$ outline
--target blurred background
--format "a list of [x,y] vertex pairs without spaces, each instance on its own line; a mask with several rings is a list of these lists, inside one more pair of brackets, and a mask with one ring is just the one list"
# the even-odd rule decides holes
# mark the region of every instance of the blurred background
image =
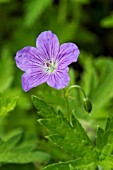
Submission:
[[112,13],[113,7],[113,0],[31,0],[0,0],[0,44],[1,50],[6,44],[14,54],[19,49],[27,45],[35,45],[35,39],[42,31],[47,30],[51,30],[59,36],[60,42],[72,41],[78,44],[79,48],[80,48],[86,51],[91,52],[96,56],[100,55],[113,55],[112,45],[113,43],[113,12]]
[[[63,102],[61,98],[61,91],[57,91],[49,87],[45,84],[35,88],[26,93],[22,90],[21,83],[21,78],[22,72],[16,66],[14,58],[17,51],[26,46],[36,46],[36,39],[40,33],[46,30],[50,30],[57,35],[61,44],[65,42],[74,42],[79,48],[81,52],[78,62],[73,64],[70,68],[75,68],[70,72],[71,76],[71,83],[75,83],[82,86],[93,103],[93,109],[92,114],[93,122],[83,108],[81,108],[81,94],[77,93],[80,98],[70,103],[70,107],[75,109],[76,115],[83,124],[91,139],[95,142],[95,134],[96,126],[98,125],[104,128],[107,116],[112,116],[113,112],[113,58],[113,0],[0,0],[0,128],[1,140],[4,140],[4,136],[11,133],[9,136],[14,136],[21,133],[20,145],[28,145],[25,143],[36,143],[36,148],[51,155],[50,163],[56,162],[60,160],[67,160],[70,158],[59,149],[47,141],[44,137],[47,133],[37,122],[38,117],[31,100],[31,95],[34,94],[40,96],[47,102],[63,110],[62,106]],[[9,157],[3,162],[7,165],[0,166],[0,170],[11,169],[11,170],[15,169],[26,168],[31,170],[31,167],[35,169],[39,169],[49,162],[46,159],[35,164],[35,168],[34,165],[28,163],[36,161],[33,157],[32,160],[24,161],[22,166],[19,161],[14,161],[12,156],[12,161],[9,161]],[[76,92],[71,95],[75,96]],[[55,148],[52,151],[51,148]]]

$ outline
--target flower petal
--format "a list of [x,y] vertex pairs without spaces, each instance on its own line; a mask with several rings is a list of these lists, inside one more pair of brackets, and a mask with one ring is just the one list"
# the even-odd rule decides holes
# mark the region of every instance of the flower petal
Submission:
[[68,66],[66,69],[62,70],[57,70],[57,72],[53,74],[50,75],[48,81],[47,79],[47,83],[48,85],[57,89],[61,89],[66,87],[68,84],[70,80],[70,78],[68,74]]
[[31,47],[26,47],[20,50],[16,53],[15,62],[16,60],[17,67],[24,71],[27,71],[25,70],[36,68],[43,65],[43,62],[44,58],[42,58],[42,55],[37,48]]
[[78,47],[73,43],[65,43],[61,45],[60,48],[60,49],[58,57],[59,69],[62,69],[66,67],[72,63],[72,62],[76,62],[79,54],[80,54]]
[[25,92],[26,92],[32,88],[37,86],[47,81],[48,77],[48,75],[47,74],[42,72],[41,70],[37,70],[37,72],[33,72],[29,71],[23,74],[22,77],[22,87]]
[[38,36],[38,37],[36,41],[36,45],[38,49],[39,49],[42,54],[43,52],[43,55],[45,55],[47,60],[51,60],[54,59],[54,61],[55,61],[59,51],[59,41],[56,35],[54,34],[50,31],[46,31],[42,33]]

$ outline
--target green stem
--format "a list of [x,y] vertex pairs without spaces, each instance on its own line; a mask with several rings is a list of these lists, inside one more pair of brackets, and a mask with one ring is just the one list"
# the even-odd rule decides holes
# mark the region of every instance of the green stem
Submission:
[[77,88],[81,90],[82,91],[85,98],[87,98],[87,97],[84,90],[83,89],[83,88],[78,85],[72,85],[67,91],[66,96],[68,96],[70,92],[73,88]]
[[65,88],[64,90],[63,88],[65,102],[66,106],[66,114],[67,118],[69,121],[70,123],[70,116],[69,109],[68,100],[68,96],[66,96]]
[[90,113],[92,109],[92,104],[91,100],[87,97],[83,88],[78,85],[73,85],[67,90],[66,97],[68,97],[70,93],[73,88],[77,88],[81,90],[82,91],[84,96],[83,100],[84,108],[88,113]]

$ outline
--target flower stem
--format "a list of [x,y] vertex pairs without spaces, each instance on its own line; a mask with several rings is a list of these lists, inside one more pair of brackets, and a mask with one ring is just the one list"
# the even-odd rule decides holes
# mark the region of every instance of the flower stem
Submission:
[[[91,100],[87,97],[83,88],[78,85],[73,85],[70,87],[69,88],[66,93],[65,96],[68,97],[70,93],[73,88],[77,88],[81,90],[83,93],[84,97],[83,100],[84,108],[89,114],[92,110],[92,104]],[[70,118],[71,118],[71,117],[70,116]]]
[[69,122],[70,122],[70,115],[69,110],[68,99],[68,95],[67,97],[66,92],[64,88],[63,90],[64,96],[66,107],[66,115]]
[[66,96],[68,96],[70,92],[73,88],[77,88],[81,90],[83,92],[84,98],[88,98],[87,97],[83,88],[78,85],[72,85],[67,91]]

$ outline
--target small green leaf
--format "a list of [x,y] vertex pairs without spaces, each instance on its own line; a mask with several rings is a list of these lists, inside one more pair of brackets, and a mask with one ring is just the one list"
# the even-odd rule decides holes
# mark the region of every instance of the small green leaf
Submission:
[[[2,137],[2,139],[5,143],[5,149],[10,150],[14,148],[15,146],[20,140],[22,136],[22,131],[20,130],[15,130],[6,135]],[[2,150],[2,147],[1,148]]]
[[33,95],[32,96],[32,100],[34,105],[39,112],[37,113],[40,114],[42,116],[47,117],[45,118],[54,117],[56,114],[53,108],[45,103],[43,100]]
[[1,95],[0,98],[0,116],[6,116],[8,112],[12,111],[12,109],[13,111],[15,107],[17,102],[18,97],[6,98],[5,100]]
[[18,99],[18,97],[13,97],[15,98],[10,98],[6,99],[6,104],[7,112],[9,112],[13,110],[14,110],[15,107]]
[[113,28],[113,13],[112,11],[111,15],[110,15],[106,17],[101,20],[100,25],[105,28]]
[[49,155],[43,152],[39,151],[36,150],[36,144],[31,144],[31,142],[30,141],[24,144],[23,145],[22,136],[22,131],[18,131],[20,130],[16,131],[13,131],[12,133],[5,136],[1,138],[0,143],[0,163],[23,163],[28,163],[36,161],[40,161],[41,162],[49,159],[50,157]]

